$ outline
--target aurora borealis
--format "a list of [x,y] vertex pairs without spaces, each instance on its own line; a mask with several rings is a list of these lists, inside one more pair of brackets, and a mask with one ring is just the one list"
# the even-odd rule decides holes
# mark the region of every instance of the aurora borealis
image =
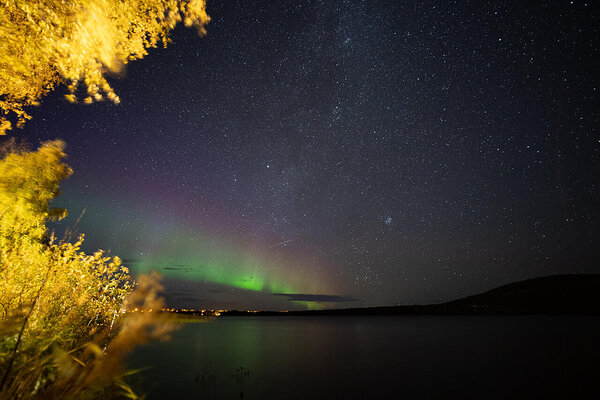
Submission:
[[[179,216],[172,215],[168,218],[147,218],[151,213],[150,209],[142,210],[128,211],[128,223],[117,232],[111,231],[111,224],[122,218],[103,206],[103,200],[86,200],[86,212],[84,216],[94,228],[89,236],[98,236],[105,232],[112,233],[103,239],[110,249],[119,248],[127,249],[119,253],[124,259],[124,263],[132,268],[136,274],[158,271],[166,278],[167,285],[178,287],[184,282],[207,284],[214,296],[225,288],[232,290],[241,289],[240,293],[252,296],[255,292],[279,294],[286,293],[298,293],[298,288],[307,288],[309,293],[320,293],[326,286],[323,279],[312,280],[293,272],[300,270],[286,254],[282,254],[276,246],[272,247],[254,243],[245,243],[241,240],[235,240],[235,232],[212,231],[204,232],[203,227]],[[167,292],[167,298],[174,293],[185,294],[194,302],[202,301],[188,289],[179,288]],[[319,308],[318,302],[295,301],[296,305],[301,304],[309,308]],[[91,214],[102,215],[98,219],[87,217]],[[83,206],[71,205],[70,209],[82,209]],[[255,246],[263,246],[262,251]],[[281,268],[283,264],[287,269]]]
[[136,273],[157,269],[164,276],[165,296],[172,306],[238,309],[289,309],[309,307],[347,307],[438,302],[480,292],[515,280],[562,273],[599,273],[600,245],[600,137],[598,131],[598,16],[586,2],[544,2],[544,6],[470,1],[455,3],[378,1],[240,2],[210,1],[208,34],[200,39],[194,30],[176,28],[169,48],[152,49],[146,58],[129,64],[123,75],[110,77],[122,104],[67,104],[60,89],[31,111],[33,118],[18,135],[32,142],[64,138],[74,175],[65,182],[56,204],[70,210],[70,218],[54,227],[59,234],[86,209],[78,228],[86,234],[86,250],[108,249]]

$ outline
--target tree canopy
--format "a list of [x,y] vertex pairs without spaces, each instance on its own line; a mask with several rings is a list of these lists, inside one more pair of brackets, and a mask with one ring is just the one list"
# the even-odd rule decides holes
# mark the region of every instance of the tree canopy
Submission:
[[5,0],[0,8],[0,89],[0,136],[12,127],[11,118],[19,128],[31,117],[26,111],[26,107],[37,105],[42,97],[61,83],[67,84],[69,93],[66,97],[70,101],[76,101],[80,88],[84,90],[83,102],[88,104],[105,98],[118,104],[119,98],[106,80],[107,73],[120,71],[127,62],[145,57],[148,48],[156,47],[159,42],[167,46],[169,33],[181,20],[187,26],[194,26],[202,36],[205,32],[205,25],[210,19],[206,13],[205,0],[12,0]]

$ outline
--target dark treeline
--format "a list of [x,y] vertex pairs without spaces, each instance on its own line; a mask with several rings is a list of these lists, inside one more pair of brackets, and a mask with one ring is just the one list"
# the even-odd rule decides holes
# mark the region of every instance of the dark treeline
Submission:
[[250,315],[263,316],[366,316],[407,315],[564,315],[600,315],[600,275],[558,275],[531,279],[510,284],[479,294],[439,304],[390,306],[358,308],[294,311],[285,312],[269,311],[251,312],[232,310],[221,314],[225,316],[245,316]]

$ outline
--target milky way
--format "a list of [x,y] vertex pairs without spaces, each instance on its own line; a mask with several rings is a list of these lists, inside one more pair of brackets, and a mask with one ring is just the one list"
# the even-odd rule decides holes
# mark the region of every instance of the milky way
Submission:
[[86,208],[79,230],[86,233],[88,249],[103,248],[123,257],[136,273],[157,269],[165,276],[166,298],[175,306],[287,309],[310,307],[340,307],[437,302],[471,294],[520,279],[560,273],[599,273],[600,137],[598,133],[599,17],[588,2],[549,2],[539,5],[470,2],[322,1],[240,2],[209,1],[211,20],[206,37],[199,38],[193,30],[177,28],[167,49],[153,49],[145,59],[129,64],[125,75],[111,78],[122,104],[70,105],[58,93],[47,98],[20,135],[32,141],[65,138],[74,175],[63,186],[63,195],[56,203],[71,210],[71,218],[56,228],[59,232]]

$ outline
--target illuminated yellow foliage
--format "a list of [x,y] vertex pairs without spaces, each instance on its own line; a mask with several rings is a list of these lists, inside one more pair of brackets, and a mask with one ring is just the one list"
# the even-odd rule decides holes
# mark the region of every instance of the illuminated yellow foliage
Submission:
[[14,118],[18,127],[22,126],[30,116],[25,111],[25,107],[39,104],[41,97],[61,83],[65,83],[71,93],[65,97],[71,101],[77,101],[77,91],[81,85],[87,93],[82,101],[89,103],[106,98],[118,104],[119,99],[104,77],[107,72],[119,72],[128,61],[143,58],[147,53],[147,48],[156,47],[159,42],[167,45],[169,32],[181,21],[187,26],[194,26],[202,36],[205,32],[205,25],[210,19],[206,13],[204,0],[0,0],[0,136],[12,127],[8,117]]
[[[106,257],[101,250],[90,256],[81,251],[83,235],[74,243],[56,241],[46,228],[47,221],[52,218],[63,218],[66,214],[65,210],[49,208],[48,203],[59,194],[58,183],[71,174],[71,169],[62,161],[64,144],[60,140],[43,144],[36,152],[12,151],[0,161],[0,398],[65,398],[79,398],[84,392],[87,397],[105,398],[109,395],[102,391],[97,393],[98,387],[114,381],[122,357],[133,345],[163,334],[170,329],[170,325],[162,323],[156,313],[139,313],[121,321],[120,313],[125,306],[160,309],[163,305],[156,295],[157,284],[152,278],[144,277],[136,291],[131,292],[132,281],[118,257]],[[119,391],[129,390],[125,384],[118,382]]]
[[9,153],[0,163],[0,249],[8,250],[10,244],[12,251],[21,246],[22,240],[39,246],[46,231],[45,223],[48,218],[60,218],[65,215],[65,211],[58,209],[50,209],[47,203],[59,194],[58,186],[60,181],[69,176],[72,172],[68,166],[60,161],[65,156],[62,142],[57,141],[44,144],[37,152],[29,153]]
[[105,257],[101,251],[88,255],[80,251],[83,235],[74,243],[62,242],[56,243],[52,235],[47,233],[46,222],[51,218],[61,218],[67,214],[65,210],[48,208],[48,202],[59,194],[58,183],[71,173],[70,167],[60,161],[64,157],[62,141],[55,141],[44,144],[36,151],[19,154],[11,153],[0,161],[0,318],[4,319],[18,316],[28,311],[35,302],[28,324],[30,330],[60,330],[68,324],[79,326],[75,321],[84,322],[90,328],[104,324],[112,319],[119,310],[130,288],[127,272],[118,258]]

